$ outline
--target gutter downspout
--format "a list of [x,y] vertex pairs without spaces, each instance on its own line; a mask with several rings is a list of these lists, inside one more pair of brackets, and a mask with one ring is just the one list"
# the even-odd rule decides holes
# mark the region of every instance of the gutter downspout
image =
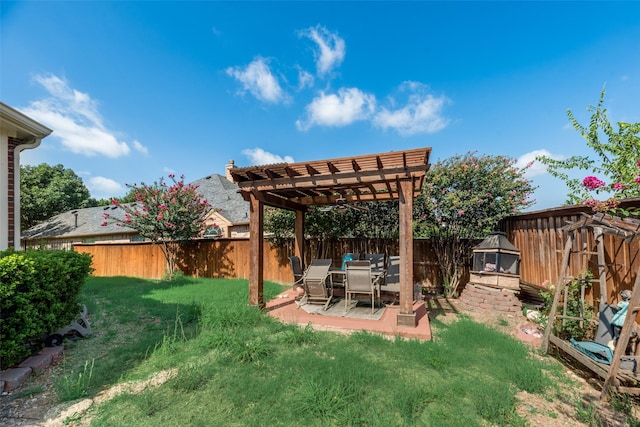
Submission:
[[14,204],[14,246],[16,250],[19,248],[24,249],[21,239],[21,209],[19,201],[21,200],[20,195],[20,153],[25,150],[36,148],[40,145],[43,138],[41,137],[32,137],[28,142],[22,143],[15,146],[14,151],[14,200],[19,202]]

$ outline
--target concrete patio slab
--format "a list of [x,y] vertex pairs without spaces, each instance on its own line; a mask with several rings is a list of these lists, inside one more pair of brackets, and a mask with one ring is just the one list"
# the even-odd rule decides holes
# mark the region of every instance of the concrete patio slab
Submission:
[[314,329],[332,331],[342,333],[350,333],[358,331],[364,331],[381,334],[391,337],[398,336],[411,339],[426,340],[431,340],[431,331],[427,312],[424,301],[415,302],[413,308],[416,320],[416,326],[401,326],[396,323],[399,312],[399,306],[387,306],[380,320],[359,319],[344,317],[337,317],[308,313],[304,309],[299,309],[295,301],[296,291],[290,290],[280,294],[275,298],[267,302],[265,308],[269,315],[283,322],[304,326],[311,324]]

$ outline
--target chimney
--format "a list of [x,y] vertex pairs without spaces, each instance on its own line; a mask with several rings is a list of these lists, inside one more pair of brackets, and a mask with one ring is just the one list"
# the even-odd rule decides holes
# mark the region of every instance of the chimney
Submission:
[[232,182],[234,182],[233,178],[231,174],[231,170],[235,168],[236,168],[234,161],[235,160],[229,160],[228,164],[225,167],[225,175],[228,180]]
[[75,210],[71,212],[74,216],[74,222],[75,228],[78,228],[78,212],[79,211]]

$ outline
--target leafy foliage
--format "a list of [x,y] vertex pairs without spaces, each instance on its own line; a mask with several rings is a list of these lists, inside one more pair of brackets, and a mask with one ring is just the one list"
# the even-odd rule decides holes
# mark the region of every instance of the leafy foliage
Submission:
[[427,174],[422,194],[417,198],[414,207],[414,227],[416,237],[432,238],[448,295],[452,296],[456,293],[465,266],[471,256],[471,248],[477,239],[482,239],[496,228],[500,220],[529,206],[534,202],[528,198],[534,189],[529,181],[524,176],[526,168],[516,168],[514,160],[504,156],[477,155],[473,152],[462,155],[456,155],[435,164]]
[[29,355],[31,350],[25,345],[38,340],[44,335],[55,331],[71,322],[79,312],[78,306],[80,289],[91,270],[91,257],[87,254],[65,251],[33,251],[22,252],[7,251],[0,253],[0,318],[2,326],[0,330],[0,368],[5,368],[17,362],[23,357]]
[[[593,274],[588,269],[577,276],[577,277],[566,284],[567,292],[563,297],[566,310],[566,316],[584,319],[592,319],[594,312],[594,306],[585,303],[582,297],[584,291],[592,285]],[[590,322],[583,320],[568,319],[553,325],[554,334],[563,339],[573,338],[579,340],[585,339],[589,333]],[[540,292],[545,301],[544,309],[542,314],[547,320],[554,299],[555,287],[551,287],[549,292]]]
[[[324,212],[317,206],[312,206],[305,215],[305,233],[308,238],[317,240],[319,244],[317,246],[320,251],[328,245],[321,244],[331,238],[338,237],[350,236],[356,221],[355,211],[348,210],[342,213],[335,210]],[[264,225],[265,232],[271,235],[269,240],[279,244],[294,237],[295,229],[295,213],[291,211],[269,207],[265,208]],[[322,258],[321,252],[314,255]]]
[[[305,215],[305,232],[308,238],[317,240],[319,244],[315,246],[321,249],[325,247],[322,243],[331,238],[351,237],[372,238],[397,238],[399,233],[398,202],[388,201],[390,202],[369,202],[360,205],[368,209],[365,211],[348,209],[323,211],[321,207],[312,206]],[[295,213],[290,211],[268,207],[265,210],[265,217],[264,222],[265,232],[271,235],[270,240],[279,244],[294,237],[295,227]]]
[[[570,110],[566,113],[574,128],[586,141],[587,146],[593,150],[595,156],[573,156],[565,160],[556,160],[543,156],[536,158],[544,164],[551,175],[564,181],[568,187],[567,204],[584,204],[590,206],[596,211],[616,211],[619,199],[640,196],[640,123],[629,123],[619,122],[616,131],[607,118],[607,111],[604,107],[605,89],[602,90],[598,104],[587,109],[592,115],[588,126],[581,125]],[[583,178],[571,178],[568,172],[573,170],[579,170],[586,174]],[[593,195],[606,194],[610,199],[603,201],[597,200]],[[626,216],[632,212],[618,211]]]
[[37,166],[21,166],[20,185],[21,228],[27,229],[57,214],[73,209],[95,206],[97,202],[90,197],[90,193],[84,184],[81,178],[77,176],[73,170],[64,168],[61,164],[53,166],[44,163]]
[[181,242],[200,236],[205,231],[205,218],[212,206],[197,192],[197,186],[190,184],[185,184],[183,175],[177,181],[174,174],[169,174],[173,184],[168,187],[162,177],[151,185],[141,184],[127,185],[134,194],[135,203],[123,204],[115,199],[111,202],[123,211],[123,217],[115,217],[105,212],[103,226],[107,226],[110,220],[120,226],[125,226],[138,231],[141,236],[149,239],[156,244],[160,244],[167,263],[167,272],[169,277],[173,276],[176,267],[177,253]]

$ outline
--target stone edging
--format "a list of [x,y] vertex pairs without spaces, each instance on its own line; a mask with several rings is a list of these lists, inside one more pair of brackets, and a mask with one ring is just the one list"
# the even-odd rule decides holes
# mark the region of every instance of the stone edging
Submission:
[[31,356],[26,359],[16,367],[5,370],[0,372],[0,392],[8,393],[18,388],[33,374],[39,374],[49,367],[52,363],[58,360],[62,357],[64,350],[64,346],[59,346],[55,347],[47,347],[41,350],[38,354]]

